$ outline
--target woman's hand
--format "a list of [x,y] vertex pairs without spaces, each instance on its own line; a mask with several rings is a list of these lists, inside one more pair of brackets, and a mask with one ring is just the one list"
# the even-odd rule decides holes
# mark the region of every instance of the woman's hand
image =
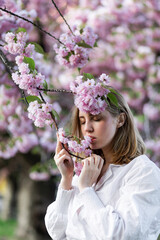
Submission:
[[83,164],[84,164],[80,175],[79,178],[79,189],[81,192],[84,188],[88,187],[91,187],[97,180],[101,172],[104,162],[104,160],[99,156],[95,154],[92,154],[92,156],[83,160]]
[[74,166],[73,161],[70,155],[62,146],[61,141],[60,143],[59,139],[57,135],[57,140],[56,153],[54,157],[54,159],[59,170],[62,176],[61,183],[60,182],[61,187],[67,190],[71,188],[71,184],[73,176]]

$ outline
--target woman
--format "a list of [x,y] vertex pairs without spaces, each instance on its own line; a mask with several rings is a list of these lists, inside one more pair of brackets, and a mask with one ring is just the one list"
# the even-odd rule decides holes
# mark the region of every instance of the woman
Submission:
[[55,159],[58,168],[62,176],[60,184],[58,189],[56,201],[49,206],[45,218],[46,227],[52,239],[57,240],[61,240],[65,239],[72,240],[150,240],[156,240],[160,231],[160,171],[157,166],[144,155],[144,144],[134,124],[132,113],[122,96],[118,94],[117,97],[119,108],[110,102],[105,111],[95,115],[76,109],[73,120],[73,133],[80,137],[86,136],[90,136],[92,141],[90,146],[94,153],[83,161],[83,167],[79,176],[73,176],[74,167],[72,159],[68,152],[62,148],[61,144],[58,139],[57,145]]

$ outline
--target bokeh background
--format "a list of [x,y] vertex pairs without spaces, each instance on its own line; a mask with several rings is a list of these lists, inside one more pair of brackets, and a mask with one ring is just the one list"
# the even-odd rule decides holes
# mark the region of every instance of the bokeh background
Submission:
[[[60,1],[56,0],[56,4],[70,26],[77,25],[92,27],[98,37],[98,47],[93,49],[88,64],[80,71],[90,73],[97,77],[104,72],[111,77],[111,84],[124,95],[131,108],[135,118],[135,122],[146,144],[147,154],[156,165],[160,168],[160,0],[70,0]],[[1,57],[0,62],[0,240],[49,240],[44,223],[44,217],[47,206],[54,200],[59,179],[59,174],[55,166],[53,159],[56,143],[56,130],[52,127],[36,128],[28,117],[27,108],[24,102],[20,101],[21,93],[12,80]],[[58,64],[53,46],[57,41],[29,23],[15,17],[0,10],[0,54],[4,53],[9,62],[14,65],[14,57],[4,51],[3,46],[3,35],[8,31],[12,31],[20,27],[26,28],[29,35],[29,41],[39,43],[46,53],[37,60],[36,64],[38,71],[45,75],[47,83],[53,88],[59,88],[68,89],[70,83],[79,73],[77,69],[69,69]],[[53,4],[51,0],[5,0],[5,7],[12,12],[28,18],[50,33],[59,38],[60,34],[67,32],[69,29]],[[54,105],[60,116],[59,126],[70,128],[70,119],[73,106],[73,97],[68,94],[57,93],[45,95],[45,99]],[[3,1],[0,1],[1,8]]]

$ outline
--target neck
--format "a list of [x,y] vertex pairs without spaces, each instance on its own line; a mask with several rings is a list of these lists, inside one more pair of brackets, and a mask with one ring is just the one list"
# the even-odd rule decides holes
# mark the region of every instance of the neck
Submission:
[[108,166],[111,162],[112,163],[113,156],[112,155],[111,151],[107,148],[102,148],[103,156],[104,156],[105,164],[103,165],[108,164]]
[[104,174],[107,170],[109,165],[112,161],[112,154],[108,151],[106,149],[102,149],[103,154],[104,158],[104,165],[103,166],[100,174],[97,181],[97,183]]

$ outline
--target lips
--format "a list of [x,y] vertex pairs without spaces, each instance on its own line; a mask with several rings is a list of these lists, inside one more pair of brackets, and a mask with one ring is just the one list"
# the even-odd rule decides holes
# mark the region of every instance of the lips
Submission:
[[96,139],[96,138],[92,136],[88,136],[91,138],[91,143],[93,143]]

